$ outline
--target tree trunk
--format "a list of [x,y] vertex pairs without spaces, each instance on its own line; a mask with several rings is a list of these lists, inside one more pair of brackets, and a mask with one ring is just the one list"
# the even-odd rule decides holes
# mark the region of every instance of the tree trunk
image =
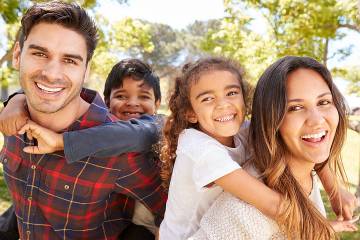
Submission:
[[326,67],[327,65],[328,55],[329,39],[330,38],[326,38],[325,43],[324,51],[323,56],[323,63]]

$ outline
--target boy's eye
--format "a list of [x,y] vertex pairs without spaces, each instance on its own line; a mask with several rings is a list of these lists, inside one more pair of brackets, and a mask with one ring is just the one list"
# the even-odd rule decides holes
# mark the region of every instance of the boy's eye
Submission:
[[151,99],[151,97],[147,95],[142,95],[141,94],[140,99],[146,99],[144,100]]
[[292,105],[294,106],[289,106],[288,109],[289,112],[292,112],[301,110],[303,107],[300,105]]
[[128,98],[124,95],[116,95],[115,98],[122,100],[123,100]]

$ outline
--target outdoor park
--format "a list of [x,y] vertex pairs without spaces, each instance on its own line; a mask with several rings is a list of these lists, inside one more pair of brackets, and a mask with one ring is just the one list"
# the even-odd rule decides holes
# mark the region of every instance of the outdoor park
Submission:
[[[86,8],[96,20],[99,29],[99,41],[91,65],[91,74],[85,85],[102,92],[106,77],[114,64],[123,58],[134,57],[149,63],[160,77],[163,96],[160,112],[167,114],[167,97],[174,84],[174,80],[181,66],[186,62],[210,55],[231,57],[244,67],[247,81],[255,85],[261,73],[275,60],[287,55],[309,56],[318,60],[329,68],[339,89],[345,97],[349,106],[348,113],[349,126],[345,145],[342,151],[342,157],[349,181],[350,191],[360,193],[360,41],[360,0],[315,0],[311,1],[297,0],[267,0],[261,1],[249,0],[173,1],[110,0],[104,1],[84,0],[78,3]],[[12,53],[15,41],[19,36],[19,20],[26,9],[34,3],[43,1],[29,1],[5,0],[0,2],[0,96],[2,102],[13,92],[19,89],[18,74],[11,66]],[[0,213],[12,204],[0,169]],[[341,235],[341,239],[360,239],[360,230],[355,233],[346,233]],[[334,218],[328,199],[323,195],[329,218]]]

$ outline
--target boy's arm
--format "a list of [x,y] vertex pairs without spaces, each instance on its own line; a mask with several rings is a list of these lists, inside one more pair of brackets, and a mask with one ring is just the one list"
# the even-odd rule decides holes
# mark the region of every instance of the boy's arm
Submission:
[[352,219],[353,213],[358,204],[358,202],[355,196],[340,185],[337,191],[335,191],[335,181],[333,175],[330,170],[330,169],[327,163],[320,171],[316,171],[321,181],[323,186],[329,197],[331,204],[333,210],[337,216],[341,219],[348,220]]
[[126,152],[142,152],[147,151],[151,148],[152,144],[158,141],[159,131],[159,125],[150,117],[143,117],[139,120],[133,119],[130,121],[121,121],[77,131],[67,132],[60,134],[54,132],[40,126],[30,120],[22,128],[18,133],[23,135],[26,131],[29,138],[34,137],[42,139],[41,144],[38,139],[38,146],[24,148],[24,151],[33,154],[39,154],[50,153],[64,149],[65,157],[68,163],[77,161],[91,155],[97,157],[107,157],[120,155]]
[[266,186],[266,185],[259,180],[248,173],[243,169],[240,168],[214,181],[218,185],[222,187],[225,191],[230,193],[240,199],[254,206],[264,214],[275,220],[278,215],[281,204],[282,199],[280,194]]
[[12,135],[16,135],[19,130],[23,127],[29,118],[29,114],[25,107],[26,100],[25,95],[17,92],[9,96],[8,100],[4,103],[4,107],[0,114],[0,132],[8,136]]
[[139,119],[132,119],[128,121],[120,121],[86,129],[64,133],[64,151],[66,159],[70,163],[74,162],[88,156],[105,157],[116,156],[128,152],[139,152],[148,151],[154,143],[158,142],[161,129],[161,127],[156,118],[148,115],[144,115]]

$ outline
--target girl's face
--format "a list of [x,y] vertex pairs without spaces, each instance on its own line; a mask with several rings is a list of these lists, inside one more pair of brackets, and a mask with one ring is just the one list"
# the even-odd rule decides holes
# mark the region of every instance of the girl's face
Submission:
[[188,121],[192,123],[198,123],[201,131],[216,139],[221,143],[228,146],[232,146],[233,142],[233,136],[238,132],[243,121],[244,120],[245,106],[240,83],[236,76],[232,72],[221,70],[215,70],[202,74],[197,82],[191,86],[190,93],[190,100],[193,111],[190,111],[188,115]]
[[280,128],[280,133],[288,150],[288,156],[286,156],[290,164],[300,164],[304,167],[306,163],[310,167],[317,163],[322,163],[328,158],[339,120],[339,114],[333,102],[332,95],[328,86],[322,76],[315,71],[308,69],[299,69],[289,74],[287,79],[286,88],[288,102],[285,116]]

